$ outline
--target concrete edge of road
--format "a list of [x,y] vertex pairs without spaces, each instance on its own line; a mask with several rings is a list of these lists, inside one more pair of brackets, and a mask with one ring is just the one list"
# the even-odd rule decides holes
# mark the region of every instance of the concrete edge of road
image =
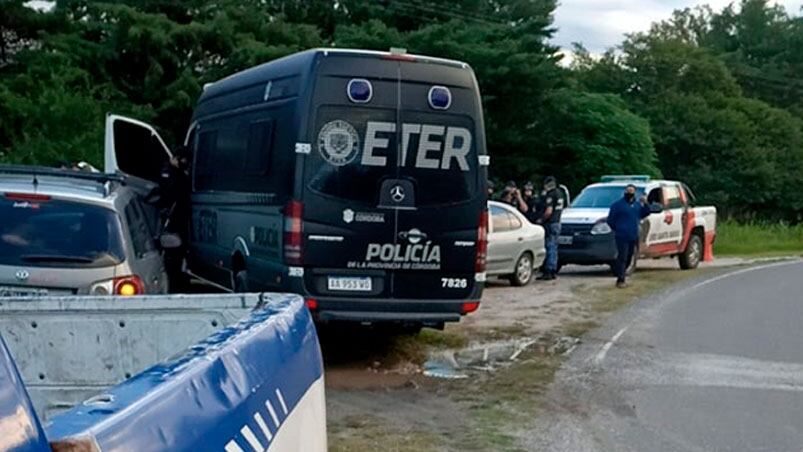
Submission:
[[711,274],[696,276],[640,298],[621,310],[612,314],[604,321],[603,325],[585,334],[583,338],[584,346],[578,347],[570,357],[569,361],[574,363],[601,364],[609,351],[626,333],[629,328],[647,311],[655,308],[658,303],[664,308],[688,293],[718,281],[750,272],[776,267],[803,263],[803,258],[790,258],[780,260],[751,262],[744,265],[736,265],[724,268]]

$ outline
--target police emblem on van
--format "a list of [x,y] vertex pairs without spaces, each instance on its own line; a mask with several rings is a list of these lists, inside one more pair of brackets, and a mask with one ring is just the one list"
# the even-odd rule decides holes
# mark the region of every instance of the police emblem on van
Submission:
[[351,223],[354,219],[354,211],[350,209],[345,209],[343,212],[343,221],[346,223]]
[[354,160],[359,152],[360,144],[360,140],[357,132],[353,126],[347,122],[342,120],[335,120],[327,123],[322,127],[318,135],[318,150],[326,161],[335,166],[344,166]]

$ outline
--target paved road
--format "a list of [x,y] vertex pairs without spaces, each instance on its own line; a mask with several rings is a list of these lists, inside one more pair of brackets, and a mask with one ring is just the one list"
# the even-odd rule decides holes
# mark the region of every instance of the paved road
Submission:
[[559,372],[550,393],[543,419],[539,419],[527,448],[532,450],[583,451],[802,451],[803,444],[803,262],[797,261],[729,271],[707,279],[693,282],[683,289],[642,302],[618,316],[576,351]]

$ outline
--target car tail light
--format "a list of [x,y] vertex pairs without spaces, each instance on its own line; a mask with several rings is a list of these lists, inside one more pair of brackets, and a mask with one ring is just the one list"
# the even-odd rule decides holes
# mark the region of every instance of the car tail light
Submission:
[[471,313],[475,311],[479,308],[480,302],[478,301],[469,301],[471,302],[466,302],[462,303],[461,312],[463,315]]
[[486,271],[488,244],[487,236],[488,234],[488,210],[484,208],[480,214],[477,238],[475,265],[475,273],[482,273]]
[[144,287],[142,279],[135,275],[130,276],[120,277],[113,279],[114,295],[127,296],[140,295],[144,293]]
[[305,304],[310,311],[314,311],[318,309],[318,303],[316,299],[312,298],[308,298],[306,299],[305,300]]
[[291,200],[285,205],[284,234],[284,255],[285,263],[289,265],[301,265],[303,254],[303,240],[302,227],[303,203],[295,200]]
[[37,202],[48,201],[52,198],[48,195],[35,194],[21,193],[5,193],[5,198],[9,200],[16,201],[33,201]]

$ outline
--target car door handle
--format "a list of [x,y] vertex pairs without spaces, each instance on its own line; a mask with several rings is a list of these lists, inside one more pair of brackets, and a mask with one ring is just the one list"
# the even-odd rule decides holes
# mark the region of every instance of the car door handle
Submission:
[[522,237],[518,237],[517,241],[518,240],[520,242],[524,240],[524,238]]

